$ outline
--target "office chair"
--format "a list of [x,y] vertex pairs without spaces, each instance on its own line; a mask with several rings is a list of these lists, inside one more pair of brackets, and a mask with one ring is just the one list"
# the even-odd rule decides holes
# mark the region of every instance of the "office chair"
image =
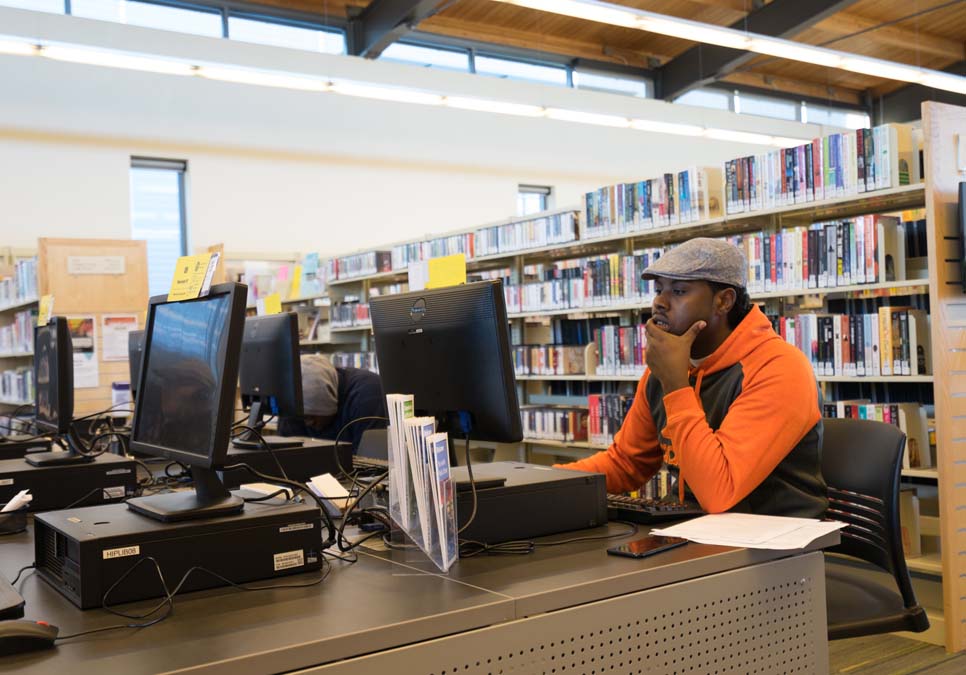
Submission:
[[826,560],[826,588],[829,640],[898,631],[922,632],[928,629],[929,621],[923,608],[918,605],[911,583],[902,548],[899,515],[900,474],[906,435],[893,425],[875,421],[848,419],[825,419],[822,468],[828,488],[829,504],[826,517],[849,524],[841,532],[841,543],[825,552],[842,554],[874,565],[894,577],[895,587],[887,587],[862,570]]

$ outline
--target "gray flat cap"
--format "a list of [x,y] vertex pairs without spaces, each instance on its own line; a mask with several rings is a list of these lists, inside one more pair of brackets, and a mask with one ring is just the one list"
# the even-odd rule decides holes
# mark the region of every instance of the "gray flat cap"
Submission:
[[317,354],[302,354],[301,359],[304,416],[326,417],[335,416],[338,410],[338,373],[328,357]]
[[642,278],[649,280],[659,277],[681,280],[703,280],[721,283],[743,288],[747,286],[747,263],[744,255],[737,247],[724,241],[710,238],[694,238],[675,247],[663,255],[642,273]]

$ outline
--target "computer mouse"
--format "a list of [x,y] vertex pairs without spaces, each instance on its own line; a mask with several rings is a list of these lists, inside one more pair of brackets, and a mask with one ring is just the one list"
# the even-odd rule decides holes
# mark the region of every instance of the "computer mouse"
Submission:
[[53,647],[59,631],[57,627],[41,621],[19,620],[0,621],[0,656],[9,655],[30,651],[44,649]]

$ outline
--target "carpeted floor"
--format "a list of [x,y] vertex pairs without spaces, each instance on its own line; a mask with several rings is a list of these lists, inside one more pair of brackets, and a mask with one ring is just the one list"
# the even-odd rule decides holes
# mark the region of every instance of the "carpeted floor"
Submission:
[[966,675],[966,653],[950,655],[941,647],[923,642],[891,635],[880,635],[830,642],[830,673],[835,674],[862,675]]

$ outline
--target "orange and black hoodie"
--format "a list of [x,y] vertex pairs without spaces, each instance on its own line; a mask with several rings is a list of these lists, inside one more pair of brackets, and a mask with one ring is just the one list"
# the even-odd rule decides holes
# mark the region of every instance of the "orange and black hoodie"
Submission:
[[659,380],[645,370],[630,410],[609,449],[563,468],[604,473],[609,493],[636,490],[665,464],[677,476],[681,495],[685,488],[708,513],[734,511],[786,516],[819,517],[827,507],[826,490],[820,467],[823,427],[820,412],[820,396],[812,368],[803,353],[776,334],[766,316],[755,305],[717,350],[690,371],[691,386],[665,393]]

